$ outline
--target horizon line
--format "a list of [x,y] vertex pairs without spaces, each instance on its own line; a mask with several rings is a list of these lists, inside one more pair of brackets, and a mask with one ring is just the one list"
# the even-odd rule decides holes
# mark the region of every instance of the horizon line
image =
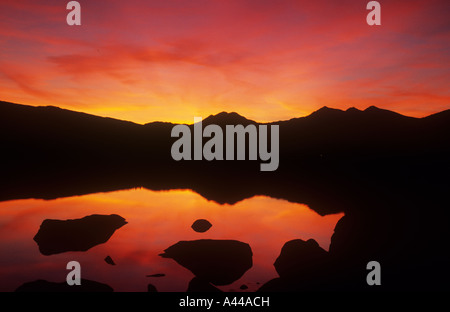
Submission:
[[[347,112],[351,110],[361,112],[365,112],[371,109],[377,109],[377,110],[390,112],[409,118],[420,119],[424,118],[450,110],[450,109],[441,110],[428,115],[419,117],[408,116],[393,110],[383,108],[373,105],[368,106],[364,109],[359,109],[353,106],[349,107],[345,109],[329,107],[330,106],[325,105],[316,110],[315,110],[308,114],[303,116],[295,116],[287,119],[268,121],[259,121],[250,119],[236,111],[221,111],[214,114],[210,114],[204,118],[200,116],[192,115],[192,119],[195,117],[201,117],[203,121],[208,118],[217,116],[221,114],[236,114],[241,117],[247,119],[248,121],[260,124],[269,124],[273,123],[290,121],[290,120],[308,117],[320,111],[325,109],[343,112]],[[195,123],[193,122],[186,123],[188,122],[165,121],[157,120],[151,121],[144,123],[137,122],[130,120],[107,116],[99,115],[94,114],[53,105],[35,105],[18,103],[6,101],[0,99],[0,102],[10,104],[30,107],[37,108],[54,108],[67,111],[103,118],[116,120],[119,121],[128,122],[139,125],[146,125],[154,123],[181,124],[189,125],[193,125]]]

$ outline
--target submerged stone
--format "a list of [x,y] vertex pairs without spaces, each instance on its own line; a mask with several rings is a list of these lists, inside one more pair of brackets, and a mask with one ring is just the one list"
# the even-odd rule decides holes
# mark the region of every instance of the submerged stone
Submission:
[[107,242],[115,231],[127,223],[124,218],[118,215],[113,214],[111,215],[92,215],[77,219],[61,220],[47,219],[43,221],[38,232],[34,238],[39,247],[40,252],[44,255],[48,255],[57,254],[70,251],[85,251],[97,245]]
[[208,220],[202,219],[198,219],[191,226],[194,231],[201,233],[208,231],[212,226],[212,225]]
[[252,267],[252,251],[249,245],[240,241],[230,240],[198,240],[194,241],[181,241],[166,249],[164,253],[159,255],[165,258],[171,258],[184,267],[190,270],[195,276],[204,281],[217,285],[228,285],[240,278],[246,271]]

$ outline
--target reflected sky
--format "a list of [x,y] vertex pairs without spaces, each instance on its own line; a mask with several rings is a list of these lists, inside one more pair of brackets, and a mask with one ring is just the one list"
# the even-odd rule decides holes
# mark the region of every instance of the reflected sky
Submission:
[[[12,291],[25,282],[42,279],[54,282],[63,282],[68,272],[66,268],[67,262],[74,260],[81,263],[81,277],[108,284],[116,291],[146,291],[147,284],[151,283],[160,291],[185,291],[194,274],[170,259],[164,259],[157,255],[180,240],[213,239],[231,239],[249,243],[253,251],[253,267],[240,279],[231,285],[221,286],[219,289],[239,291],[239,287],[244,283],[249,287],[246,291],[254,291],[262,284],[278,276],[273,265],[284,243],[295,238],[307,239],[314,238],[322,248],[328,250],[332,234],[336,223],[344,214],[338,214],[322,217],[306,206],[272,198],[259,196],[242,201],[234,205],[221,205],[207,200],[190,190],[152,191],[144,189],[129,190],[65,198],[49,201],[32,199],[0,202],[0,291]],[[33,238],[44,219],[76,219],[92,214],[119,214],[127,220],[128,224],[117,230],[108,242],[94,247],[86,252],[70,252],[49,256],[42,256]],[[196,233],[191,227],[192,223],[199,218],[206,219],[212,223],[212,227],[205,233]],[[108,265],[104,260],[109,255],[115,261],[115,266]],[[153,274],[165,274],[165,277],[145,277]]]

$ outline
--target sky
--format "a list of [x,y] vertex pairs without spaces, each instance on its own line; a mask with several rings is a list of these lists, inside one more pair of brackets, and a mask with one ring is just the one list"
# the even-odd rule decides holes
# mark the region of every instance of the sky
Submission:
[[193,122],[194,116],[206,117],[223,111],[236,112],[256,121],[267,122],[305,116],[324,106],[343,109],[353,107],[364,109],[372,105],[411,116],[422,117],[450,108],[450,2],[446,0],[381,0],[381,26],[369,26],[366,21],[368,1],[280,0],[81,0],[81,26],[68,26],[66,0],[1,0],[0,5],[0,100],[36,106],[48,105],[141,123],[156,121]]

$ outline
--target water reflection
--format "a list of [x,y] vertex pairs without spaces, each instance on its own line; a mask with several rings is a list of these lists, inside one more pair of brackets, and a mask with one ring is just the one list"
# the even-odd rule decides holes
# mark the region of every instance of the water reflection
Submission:
[[[67,272],[66,263],[73,260],[80,262],[82,269],[82,277],[109,285],[116,291],[147,291],[150,282],[159,291],[186,291],[189,287],[198,289],[209,286],[194,278],[194,274],[171,259],[158,257],[164,250],[180,241],[213,240],[235,240],[248,244],[253,252],[253,266],[243,272],[241,277],[229,285],[217,286],[220,290],[255,291],[263,284],[278,276],[273,264],[277,258],[283,245],[293,239],[314,239],[323,249],[328,250],[334,227],[343,214],[328,215],[323,217],[303,205],[261,196],[251,198],[233,205],[221,205],[207,200],[192,191],[180,190],[158,192],[141,189],[129,190],[65,198],[50,201],[38,200],[14,200],[0,203],[0,266],[1,291],[13,291],[26,282],[42,279],[52,282],[64,282]],[[128,224],[114,232],[107,242],[93,247],[86,252],[66,252],[49,256],[42,255],[33,239],[44,219],[79,219],[93,214],[117,214],[127,220]],[[213,226],[204,233],[194,231],[191,227],[197,219],[208,220]],[[116,265],[112,266],[105,262],[105,257],[111,257]],[[155,274],[162,277],[152,278]]]

